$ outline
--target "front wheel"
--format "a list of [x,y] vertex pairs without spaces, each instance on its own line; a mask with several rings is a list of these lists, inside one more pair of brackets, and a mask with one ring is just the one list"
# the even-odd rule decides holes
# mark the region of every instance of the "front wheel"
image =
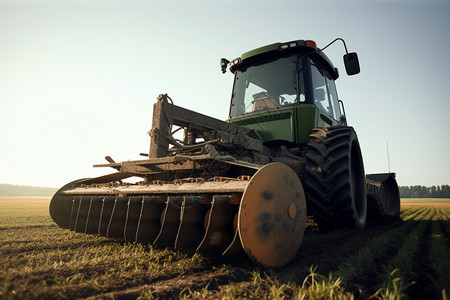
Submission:
[[334,127],[313,129],[308,145],[306,173],[304,179],[304,184],[309,214],[313,215],[320,228],[330,229],[348,227],[365,228],[367,213],[367,198],[364,166],[361,152],[356,133],[352,127],[344,126],[336,126]]

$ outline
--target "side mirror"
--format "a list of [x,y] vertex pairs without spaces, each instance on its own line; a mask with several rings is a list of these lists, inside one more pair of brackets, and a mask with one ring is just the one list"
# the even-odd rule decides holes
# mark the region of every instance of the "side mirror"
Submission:
[[350,75],[354,75],[360,73],[360,67],[358,58],[357,53],[353,52],[352,53],[348,53],[344,55],[344,62],[347,74]]

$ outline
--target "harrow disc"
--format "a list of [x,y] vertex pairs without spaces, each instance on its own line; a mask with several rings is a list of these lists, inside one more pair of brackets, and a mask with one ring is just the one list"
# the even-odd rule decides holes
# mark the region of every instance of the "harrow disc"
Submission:
[[289,262],[297,252],[303,238],[306,221],[306,200],[302,185],[296,173],[289,167],[280,163],[271,163],[263,167],[253,176],[245,190],[240,204],[238,220],[238,229],[242,247],[250,258],[260,264],[271,267],[280,267]]

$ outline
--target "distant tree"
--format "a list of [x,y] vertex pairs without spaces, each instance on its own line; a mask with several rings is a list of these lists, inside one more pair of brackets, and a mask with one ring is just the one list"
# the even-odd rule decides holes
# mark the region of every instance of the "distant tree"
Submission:
[[441,188],[440,186],[437,186],[436,191],[436,196],[437,198],[441,197],[442,193]]
[[442,185],[441,189],[442,191],[443,196],[441,197],[446,198],[450,198],[450,186],[448,185]]
[[437,196],[437,188],[436,186],[432,186],[430,189],[430,194],[432,198],[436,198]]
[[401,186],[399,187],[400,197],[403,198],[412,198],[412,194],[411,190],[409,186]]
[[424,186],[416,185],[414,186],[399,186],[400,197],[403,198],[450,198],[450,186],[448,185],[426,187]]

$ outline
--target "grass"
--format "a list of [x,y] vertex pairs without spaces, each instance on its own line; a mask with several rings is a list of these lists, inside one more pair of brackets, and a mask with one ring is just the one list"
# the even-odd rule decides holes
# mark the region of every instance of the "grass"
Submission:
[[[450,261],[448,258],[450,251],[449,230],[449,217],[444,210],[440,210],[435,220],[432,224],[432,233],[430,239],[430,261],[434,270],[436,270],[436,276],[432,279],[437,293],[445,289],[450,287]],[[442,221],[440,220],[446,220],[447,222]]]
[[[53,223],[48,215],[48,199],[19,200],[9,201],[2,199],[0,203],[0,251],[1,255],[0,264],[1,297],[28,298],[54,298],[87,296],[98,293],[102,293],[138,284],[145,284],[153,281],[203,269],[209,265],[208,259],[204,259],[201,255],[167,249],[157,250],[147,245],[124,243],[94,236],[73,233],[59,228]],[[31,210],[23,209],[31,204]]]
[[304,280],[302,285],[298,285],[294,283],[282,283],[270,275],[256,271],[250,273],[251,277],[249,281],[240,282],[222,286],[216,290],[210,290],[206,287],[198,291],[194,291],[190,289],[186,289],[180,296],[181,299],[353,299],[354,297],[351,293],[346,292],[339,279],[334,279],[331,277],[326,277],[316,273],[314,268],[310,268],[310,273]]
[[228,259],[202,255],[189,250],[157,249],[149,245],[130,243],[95,236],[76,233],[61,229],[50,219],[48,211],[49,198],[0,198],[0,299],[57,299],[90,297],[111,298],[124,297],[145,299],[168,298],[197,299],[363,299],[406,299],[412,296],[422,298],[445,298],[450,284],[450,259],[449,255],[450,211],[448,207],[425,206],[419,205],[402,207],[401,220],[394,222],[374,225],[363,230],[340,230],[322,233],[312,223],[308,228],[300,250],[292,262],[282,269],[272,270],[253,265],[245,256]]

